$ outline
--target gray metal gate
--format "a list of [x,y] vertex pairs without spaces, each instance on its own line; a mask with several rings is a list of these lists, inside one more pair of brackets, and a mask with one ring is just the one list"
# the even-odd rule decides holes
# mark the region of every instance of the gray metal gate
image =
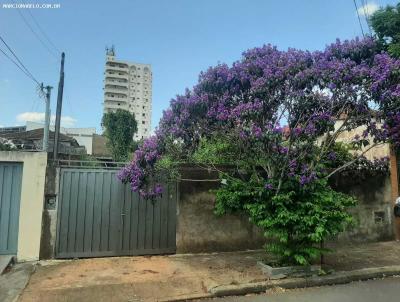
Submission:
[[90,257],[128,255],[137,255],[175,253],[176,247],[176,184],[167,185],[163,196],[154,201],[147,201],[140,198],[138,194],[131,191],[130,187],[121,183],[116,177],[117,170],[111,170],[68,168],[62,168],[61,172],[58,208],[58,226],[55,256],[59,258]]
[[18,238],[19,218],[20,201],[22,178],[22,163],[14,163],[0,162],[0,254],[10,254],[12,255],[17,253]]

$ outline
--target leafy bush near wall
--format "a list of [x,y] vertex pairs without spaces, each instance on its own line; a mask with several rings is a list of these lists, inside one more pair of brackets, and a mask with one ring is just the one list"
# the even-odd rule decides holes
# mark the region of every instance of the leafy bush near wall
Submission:
[[220,215],[230,212],[239,212],[246,213],[254,224],[264,231],[265,235],[268,239],[267,251],[271,252],[279,257],[280,264],[286,265],[295,263],[305,265],[327,251],[319,245],[325,239],[336,235],[352,222],[352,217],[346,210],[356,203],[355,199],[345,194],[336,192],[328,185],[326,180],[318,180],[307,186],[303,187],[296,182],[286,182],[280,193],[276,195],[273,190],[265,189],[265,185],[256,175],[252,175],[249,180],[229,179],[220,189],[216,190],[216,213]]

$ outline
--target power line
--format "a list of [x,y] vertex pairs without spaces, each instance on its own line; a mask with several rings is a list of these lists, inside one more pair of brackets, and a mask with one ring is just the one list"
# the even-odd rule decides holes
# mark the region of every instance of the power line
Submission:
[[40,84],[32,75],[28,73],[14,60],[2,49],[0,47],[0,52],[13,63],[29,78],[33,81],[38,85],[40,86]]
[[42,34],[53,48],[59,53],[61,52],[55,45],[39,24],[36,19],[33,15],[29,9],[27,10],[35,24]]
[[4,39],[0,36],[0,39],[7,48],[12,54],[14,57],[18,62],[21,66],[21,67],[25,69],[26,73],[27,73],[38,83],[39,83],[28,69],[28,68],[25,67],[24,63],[22,63],[22,62],[11,48]]
[[54,53],[46,44],[35,31],[29,23],[21,12],[19,8],[17,8],[17,11],[23,20],[26,25],[31,31],[34,35],[39,41],[46,49],[51,55],[58,59],[58,58]]
[[3,51],[2,51],[4,55],[8,58],[22,70],[24,71],[24,73],[28,75],[32,80],[36,82],[36,84],[40,85],[39,81],[37,80],[36,79],[29,70],[25,66],[15,53],[3,38],[4,37],[0,36],[0,39],[7,48],[12,54],[16,60],[17,60],[20,65],[19,65],[12,59]]
[[356,1],[357,0],[353,0],[353,2],[355,6],[356,11],[358,18],[359,23],[363,37],[365,37],[364,31],[362,25],[359,13],[358,8]]
[[371,34],[372,33],[368,18],[369,18],[369,12],[367,8],[368,2],[367,0],[361,0],[362,4],[362,6],[366,22],[367,26],[368,26],[369,34]]

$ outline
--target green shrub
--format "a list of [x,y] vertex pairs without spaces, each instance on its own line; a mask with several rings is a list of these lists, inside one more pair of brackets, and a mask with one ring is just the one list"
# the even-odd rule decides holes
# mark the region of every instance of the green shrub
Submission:
[[216,191],[216,202],[215,213],[220,215],[230,212],[243,212],[249,217],[250,221],[263,230],[267,239],[266,250],[278,256],[280,264],[285,265],[297,264],[307,265],[327,250],[321,248],[321,242],[336,235],[352,222],[352,217],[346,210],[357,203],[355,199],[347,195],[335,191],[328,185],[326,180],[318,180],[306,186],[300,186],[295,182],[286,182],[279,194],[275,194],[273,190],[269,189],[253,175],[249,180],[241,180],[237,178],[228,178],[226,184]]

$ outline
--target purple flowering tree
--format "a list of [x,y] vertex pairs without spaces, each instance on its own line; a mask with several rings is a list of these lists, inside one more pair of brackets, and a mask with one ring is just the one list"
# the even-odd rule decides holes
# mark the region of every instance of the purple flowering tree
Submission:
[[[353,165],[370,150],[378,145],[388,143],[400,146],[400,61],[378,51],[374,40],[366,39],[333,43],[323,51],[310,52],[293,49],[282,51],[270,45],[245,51],[241,59],[229,67],[223,63],[200,74],[198,85],[171,101],[170,108],[165,111],[155,135],[144,142],[141,148],[136,151],[133,162],[118,174],[121,180],[131,183],[132,189],[139,192],[143,197],[152,198],[162,194],[162,187],[157,181],[157,174],[166,169],[172,172],[181,162],[194,162],[208,169],[219,170],[223,184],[217,192],[216,213],[221,214],[230,211],[243,212],[270,237],[269,250],[281,256],[281,262],[306,264],[323,251],[318,246],[325,238],[339,233],[351,219],[345,210],[355,202],[352,198],[332,190],[327,183],[327,179]],[[355,152],[347,161],[332,165],[337,155],[338,142],[342,136],[362,128],[362,133],[354,137],[351,147]],[[218,164],[229,164],[235,169],[221,170]]]

